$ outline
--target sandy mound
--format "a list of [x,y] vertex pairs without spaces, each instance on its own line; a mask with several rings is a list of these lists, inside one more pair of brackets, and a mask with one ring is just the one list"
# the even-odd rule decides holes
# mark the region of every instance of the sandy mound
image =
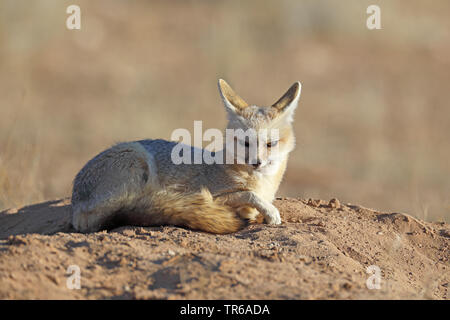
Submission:
[[[235,234],[218,236],[169,226],[159,227],[122,227],[111,231],[88,234],[72,233],[70,226],[70,205],[68,200],[52,201],[0,213],[0,298],[77,299],[115,298],[200,299],[305,299],[334,298],[369,299],[416,298],[449,299],[450,265],[449,259],[450,225],[442,223],[428,223],[400,213],[383,213],[353,205],[342,205],[337,201],[326,202],[318,200],[308,201],[282,198],[274,202],[282,214],[283,222],[282,226],[253,225]],[[67,289],[67,268],[71,265],[79,266],[81,273],[81,289]],[[365,271],[371,264],[381,269],[381,289],[368,289],[366,282],[371,275]]]

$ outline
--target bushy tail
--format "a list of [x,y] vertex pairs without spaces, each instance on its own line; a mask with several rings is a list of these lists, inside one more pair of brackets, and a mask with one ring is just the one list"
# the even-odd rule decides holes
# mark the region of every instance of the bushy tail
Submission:
[[223,234],[235,232],[241,229],[247,225],[246,221],[239,217],[235,210],[217,200],[214,200],[210,192],[203,188],[200,192],[190,193],[186,193],[168,190],[158,191],[153,193],[150,200],[151,202],[152,211],[157,212],[161,218],[163,223],[191,228],[217,234]]

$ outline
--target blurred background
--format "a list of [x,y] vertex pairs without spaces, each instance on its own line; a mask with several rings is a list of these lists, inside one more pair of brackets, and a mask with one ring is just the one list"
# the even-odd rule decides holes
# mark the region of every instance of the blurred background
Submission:
[[[193,129],[193,120],[203,120],[203,128],[223,128],[227,122],[217,89],[217,78],[225,78],[248,103],[263,105],[271,105],[297,80],[303,83],[302,96],[295,120],[297,147],[291,156],[286,175],[278,194],[284,196],[328,199],[335,197],[343,201],[387,211],[402,211],[427,220],[450,220],[450,34],[450,1],[411,1],[351,0],[340,2],[331,0],[235,1],[122,1],[0,0],[0,210],[70,195],[72,179],[88,159],[116,142],[147,138],[169,138],[175,128]],[[373,3],[381,7],[381,30],[370,30],[366,27],[367,7]],[[75,3],[81,7],[81,30],[68,30],[66,7]]]

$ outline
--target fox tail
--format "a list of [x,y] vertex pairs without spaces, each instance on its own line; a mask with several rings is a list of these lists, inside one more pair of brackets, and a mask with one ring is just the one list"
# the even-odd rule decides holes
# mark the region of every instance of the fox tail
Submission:
[[235,232],[245,227],[247,224],[246,220],[240,218],[236,211],[231,207],[224,204],[220,201],[214,199],[210,192],[206,189],[203,189],[199,192],[186,193],[169,190],[163,190],[154,192],[149,199],[152,210],[161,219],[160,223],[181,226],[216,234],[225,234]]

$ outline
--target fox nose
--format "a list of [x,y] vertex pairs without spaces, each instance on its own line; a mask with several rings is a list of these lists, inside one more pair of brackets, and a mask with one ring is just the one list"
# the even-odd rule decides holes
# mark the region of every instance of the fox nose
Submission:
[[259,168],[261,165],[262,164],[260,160],[256,160],[258,161],[254,164],[252,164],[254,168],[255,169]]

